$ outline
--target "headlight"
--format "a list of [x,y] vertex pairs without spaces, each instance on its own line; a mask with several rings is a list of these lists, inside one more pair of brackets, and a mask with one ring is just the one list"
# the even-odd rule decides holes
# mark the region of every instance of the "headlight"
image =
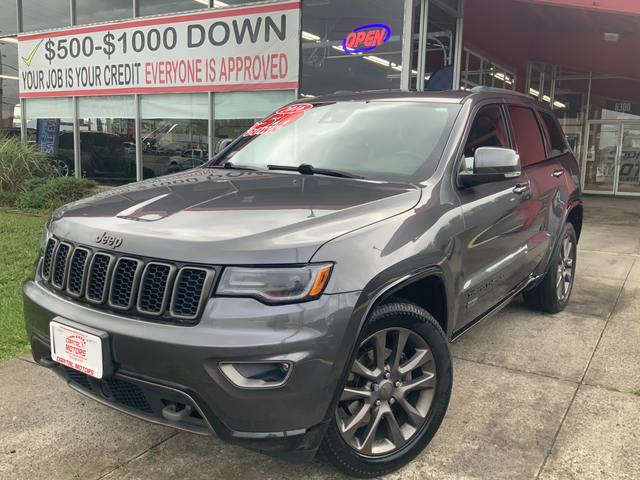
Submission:
[[41,240],[40,250],[43,254],[44,253],[49,236],[48,233],[48,227],[50,220],[48,220],[45,225],[43,229]]
[[303,267],[285,268],[254,268],[228,267],[224,271],[217,290],[217,294],[223,296],[232,296],[253,297],[268,303],[288,303],[309,300],[319,297],[327,282],[332,268],[332,264],[318,264]]

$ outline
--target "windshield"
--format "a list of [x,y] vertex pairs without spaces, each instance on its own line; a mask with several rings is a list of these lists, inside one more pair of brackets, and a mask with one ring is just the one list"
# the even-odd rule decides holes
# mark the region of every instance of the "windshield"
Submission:
[[428,179],[435,171],[460,105],[454,104],[412,102],[363,101],[316,104],[298,104],[284,108],[253,127],[229,149],[216,159],[215,164],[220,165],[230,161],[236,166],[245,166],[265,169],[269,166],[297,166],[310,163],[315,169],[337,170],[375,180],[399,182],[419,182]]

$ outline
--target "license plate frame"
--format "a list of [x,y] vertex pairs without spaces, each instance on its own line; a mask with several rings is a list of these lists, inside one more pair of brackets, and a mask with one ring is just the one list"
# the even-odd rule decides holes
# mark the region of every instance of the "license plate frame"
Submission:
[[82,325],[61,317],[56,317],[49,323],[51,356],[52,360],[56,362],[95,378],[100,379],[110,375],[114,372],[110,354],[109,336],[106,332]]

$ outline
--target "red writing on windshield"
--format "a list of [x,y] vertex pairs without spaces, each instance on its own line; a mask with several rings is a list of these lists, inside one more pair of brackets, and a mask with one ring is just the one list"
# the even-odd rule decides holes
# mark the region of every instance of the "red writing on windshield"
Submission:
[[249,136],[265,134],[274,132],[285,126],[289,125],[293,123],[303,116],[306,110],[310,109],[314,106],[310,104],[296,104],[280,109],[274,114],[262,121],[257,123],[248,130],[243,136]]

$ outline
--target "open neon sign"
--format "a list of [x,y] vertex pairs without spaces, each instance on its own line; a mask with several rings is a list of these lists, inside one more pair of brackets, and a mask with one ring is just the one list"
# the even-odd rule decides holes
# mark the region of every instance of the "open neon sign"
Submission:
[[352,53],[363,53],[374,49],[381,45],[389,39],[391,34],[391,30],[389,26],[382,24],[372,24],[357,28],[344,39],[342,45],[345,52]]

